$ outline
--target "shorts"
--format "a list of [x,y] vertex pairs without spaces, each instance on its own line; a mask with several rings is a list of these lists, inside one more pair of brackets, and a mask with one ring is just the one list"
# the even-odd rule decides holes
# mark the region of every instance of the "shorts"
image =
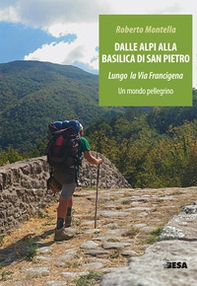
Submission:
[[68,168],[58,167],[54,167],[53,174],[55,178],[61,185],[66,184],[70,184],[76,181],[76,172],[74,168]]
[[68,184],[64,183],[62,186],[62,190],[60,196],[66,199],[70,199],[72,196],[75,190],[77,184],[75,182]]
[[77,184],[76,181],[76,172],[74,168],[69,168],[55,167],[54,170],[54,176],[57,181],[62,185],[62,188],[60,196],[66,199],[70,199],[72,196],[75,190]]

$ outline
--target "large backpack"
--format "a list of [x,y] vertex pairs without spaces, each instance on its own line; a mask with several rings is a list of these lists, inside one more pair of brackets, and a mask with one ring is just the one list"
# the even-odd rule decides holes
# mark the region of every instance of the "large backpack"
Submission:
[[78,164],[78,155],[79,137],[79,133],[80,125],[79,121],[75,120],[70,120],[72,121],[57,121],[50,124],[49,125],[49,130],[52,136],[47,146],[46,155],[47,153],[47,160],[49,164],[51,167],[60,166],[68,167],[75,166],[75,168]]

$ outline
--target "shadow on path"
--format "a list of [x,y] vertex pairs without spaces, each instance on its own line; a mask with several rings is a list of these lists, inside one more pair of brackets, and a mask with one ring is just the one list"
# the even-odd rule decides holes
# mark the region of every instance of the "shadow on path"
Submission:
[[8,266],[13,262],[19,262],[23,260],[31,260],[31,259],[35,253],[36,249],[42,247],[46,247],[52,245],[54,242],[54,240],[46,242],[46,243],[41,241],[42,239],[46,239],[47,238],[52,234],[54,233],[54,228],[52,229],[47,231],[42,234],[35,236],[33,234],[29,234],[25,236],[21,239],[10,245],[5,248],[0,249],[0,265],[1,267]]

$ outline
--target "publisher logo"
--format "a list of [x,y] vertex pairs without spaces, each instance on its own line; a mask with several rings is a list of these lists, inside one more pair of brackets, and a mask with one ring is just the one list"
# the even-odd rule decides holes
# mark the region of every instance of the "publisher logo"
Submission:
[[187,264],[186,262],[182,262],[178,261],[179,262],[173,261],[164,260],[163,263],[164,268],[169,268],[173,269],[171,268],[175,269],[175,268],[179,269],[188,268]]

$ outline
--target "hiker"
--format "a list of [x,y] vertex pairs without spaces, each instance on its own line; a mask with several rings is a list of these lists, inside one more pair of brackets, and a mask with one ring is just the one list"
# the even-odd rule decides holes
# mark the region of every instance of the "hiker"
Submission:
[[[71,166],[68,171],[68,168],[56,167],[54,169],[54,178],[62,185],[62,189],[60,195],[59,203],[57,209],[57,227],[56,225],[54,240],[57,241],[70,239],[73,235],[66,231],[66,227],[70,226],[71,222],[72,200],[72,196],[75,190],[76,185],[77,185],[76,181],[76,177],[75,166]],[[97,165],[102,163],[102,158],[96,158],[91,154],[89,144],[86,138],[83,136],[84,134],[83,126],[80,123],[80,127],[79,136],[80,134],[78,152],[79,158],[81,158],[83,153],[85,158],[90,164],[97,164]],[[64,224],[65,221],[65,226]]]

